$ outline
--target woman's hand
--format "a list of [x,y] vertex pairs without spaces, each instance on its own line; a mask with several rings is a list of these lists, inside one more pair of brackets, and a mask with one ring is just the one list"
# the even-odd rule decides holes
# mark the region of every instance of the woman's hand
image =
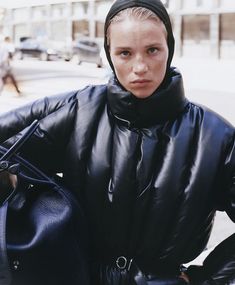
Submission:
[[189,285],[190,283],[189,278],[186,273],[182,272],[181,271],[181,275],[178,277],[180,278],[187,282]]
[[17,176],[9,173],[8,171],[1,171],[0,174],[0,203],[4,201],[10,194],[15,187],[16,187],[17,183]]

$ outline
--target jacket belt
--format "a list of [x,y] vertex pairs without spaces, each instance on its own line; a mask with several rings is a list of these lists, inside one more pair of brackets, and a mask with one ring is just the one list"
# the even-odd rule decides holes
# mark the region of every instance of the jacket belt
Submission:
[[134,259],[132,258],[128,258],[124,256],[120,256],[105,264],[109,265],[111,264],[115,267],[129,275],[136,285],[149,285],[150,283],[154,285],[175,285],[186,284],[184,280],[181,280],[178,276],[180,273],[180,266],[176,269],[169,268],[169,275],[166,274],[167,268],[165,268],[164,273],[164,277],[163,278],[159,267],[157,270],[158,273],[154,272],[153,274],[151,273],[143,272],[136,263]]

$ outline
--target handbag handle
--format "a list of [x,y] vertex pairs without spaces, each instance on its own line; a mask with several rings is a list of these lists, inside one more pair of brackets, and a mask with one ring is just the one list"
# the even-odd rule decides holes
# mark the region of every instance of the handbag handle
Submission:
[[[3,161],[7,161],[6,160],[11,158],[22,146],[31,136],[35,131],[39,124],[38,120],[34,120],[30,126],[29,127],[25,134],[14,143],[6,152],[0,159],[0,171],[6,170],[4,168],[4,166]],[[3,163],[3,167],[2,169],[2,165]]]

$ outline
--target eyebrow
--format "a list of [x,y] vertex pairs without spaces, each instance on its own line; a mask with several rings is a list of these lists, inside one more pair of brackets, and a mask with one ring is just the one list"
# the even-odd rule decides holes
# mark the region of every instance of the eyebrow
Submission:
[[[162,46],[162,44],[158,42],[153,42],[155,43],[152,43],[148,45],[147,45],[143,48],[149,48],[155,46]],[[116,50],[120,49],[131,50],[132,48],[133,47],[123,46],[122,46],[115,47]]]
[[146,46],[146,48],[148,48],[154,46],[160,46],[158,45],[162,46],[162,43],[158,42],[153,42],[155,43],[152,43]]
[[115,47],[115,49],[128,49],[129,50],[133,48],[129,47],[121,46],[119,47]]

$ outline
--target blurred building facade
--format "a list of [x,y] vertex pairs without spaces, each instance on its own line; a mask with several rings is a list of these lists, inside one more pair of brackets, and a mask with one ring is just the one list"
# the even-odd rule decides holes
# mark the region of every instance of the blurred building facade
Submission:
[[172,19],[176,41],[176,52],[178,56],[192,57],[221,58],[226,58],[235,59],[235,0],[230,0],[168,0],[168,9]]
[[[50,40],[70,42],[77,39],[81,36],[88,36],[92,38],[98,38],[102,42],[103,34],[103,28],[105,16],[113,0],[21,0],[17,0],[11,7],[7,7],[1,14],[0,33],[9,35],[15,43],[22,37],[28,36],[49,38]],[[165,0],[164,2],[171,16],[176,40],[176,53],[178,56],[224,58],[231,58],[235,59],[235,0]]]
[[57,41],[70,41],[75,40],[81,36],[88,36],[92,38],[103,38],[103,27],[105,16],[113,0],[96,1],[96,0],[33,0],[29,1],[19,0],[9,7],[6,7],[5,12],[0,25],[0,33],[9,35],[16,43],[20,38],[29,36],[37,38],[46,38]]

